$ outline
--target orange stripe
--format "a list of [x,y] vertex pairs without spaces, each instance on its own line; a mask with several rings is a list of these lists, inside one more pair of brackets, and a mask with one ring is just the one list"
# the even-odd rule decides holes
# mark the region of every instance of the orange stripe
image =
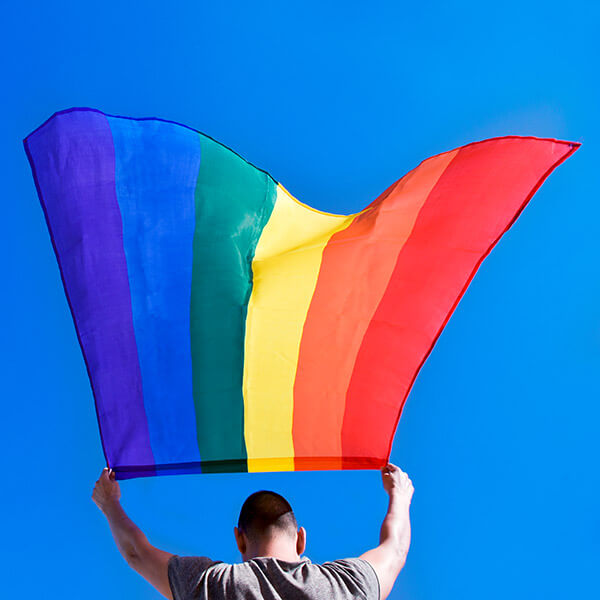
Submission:
[[457,151],[453,151],[428,159],[390,187],[363,212],[358,215],[349,227],[333,235],[324,250],[317,283],[307,315],[301,341],[294,390],[293,438],[296,470],[306,470],[305,457],[319,457],[333,469],[341,468],[342,444],[341,435],[346,395],[355,361],[364,335],[392,274],[399,253],[409,236],[419,212],[429,194]]

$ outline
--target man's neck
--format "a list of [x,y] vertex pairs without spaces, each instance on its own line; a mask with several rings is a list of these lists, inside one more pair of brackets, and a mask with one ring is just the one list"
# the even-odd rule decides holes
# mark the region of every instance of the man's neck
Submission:
[[301,558],[294,549],[290,549],[289,545],[278,544],[274,542],[251,548],[245,553],[243,557],[245,561],[260,557],[270,557],[289,562],[299,562]]

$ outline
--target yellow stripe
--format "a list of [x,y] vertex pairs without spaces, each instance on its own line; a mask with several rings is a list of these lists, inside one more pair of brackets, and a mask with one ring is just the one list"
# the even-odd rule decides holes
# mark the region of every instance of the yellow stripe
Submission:
[[245,438],[248,457],[248,472],[294,470],[292,431],[293,415],[293,388],[303,327],[317,280],[324,248],[333,234],[347,227],[357,215],[335,215],[314,210],[293,198],[282,186],[278,184],[276,202],[271,216],[260,237],[252,264],[253,276],[253,289],[248,305],[246,327],[243,390],[245,409]]

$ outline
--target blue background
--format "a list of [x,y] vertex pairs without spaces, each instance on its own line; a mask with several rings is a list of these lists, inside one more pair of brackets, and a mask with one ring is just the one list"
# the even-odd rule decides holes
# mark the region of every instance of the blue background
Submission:
[[[2,421],[1,428],[4,597],[156,599],[159,595],[126,565],[114,546],[107,524],[89,496],[103,463],[91,391],[21,139],[57,110],[86,105],[114,114],[177,120],[215,137],[270,173],[302,201],[331,212],[356,212],[424,158],[472,141],[507,134],[546,136],[582,142],[584,146],[552,174],[482,266],[417,379],[398,429],[391,459],[409,472],[416,488],[412,506],[413,544],[391,598],[411,599],[597,598],[600,545],[598,442],[600,407],[600,313],[598,166],[599,158],[598,10],[592,2],[415,3],[387,2],[69,2],[35,2],[5,5],[0,32],[3,134],[0,138],[3,192],[0,244],[2,255]],[[308,534],[308,555],[314,562],[356,555],[375,545],[387,502],[377,471],[173,476],[122,482],[123,505],[156,546],[179,554],[201,554],[228,561],[238,561],[232,532],[242,500],[257,488],[275,489],[289,498]]]

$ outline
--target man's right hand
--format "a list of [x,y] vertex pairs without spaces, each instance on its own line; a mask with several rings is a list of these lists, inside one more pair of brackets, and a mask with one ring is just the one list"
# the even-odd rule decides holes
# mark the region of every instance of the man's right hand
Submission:
[[382,470],[382,475],[383,487],[390,497],[394,497],[395,501],[404,500],[406,504],[410,504],[414,490],[412,482],[406,473],[404,472],[398,467],[390,463],[388,463]]

